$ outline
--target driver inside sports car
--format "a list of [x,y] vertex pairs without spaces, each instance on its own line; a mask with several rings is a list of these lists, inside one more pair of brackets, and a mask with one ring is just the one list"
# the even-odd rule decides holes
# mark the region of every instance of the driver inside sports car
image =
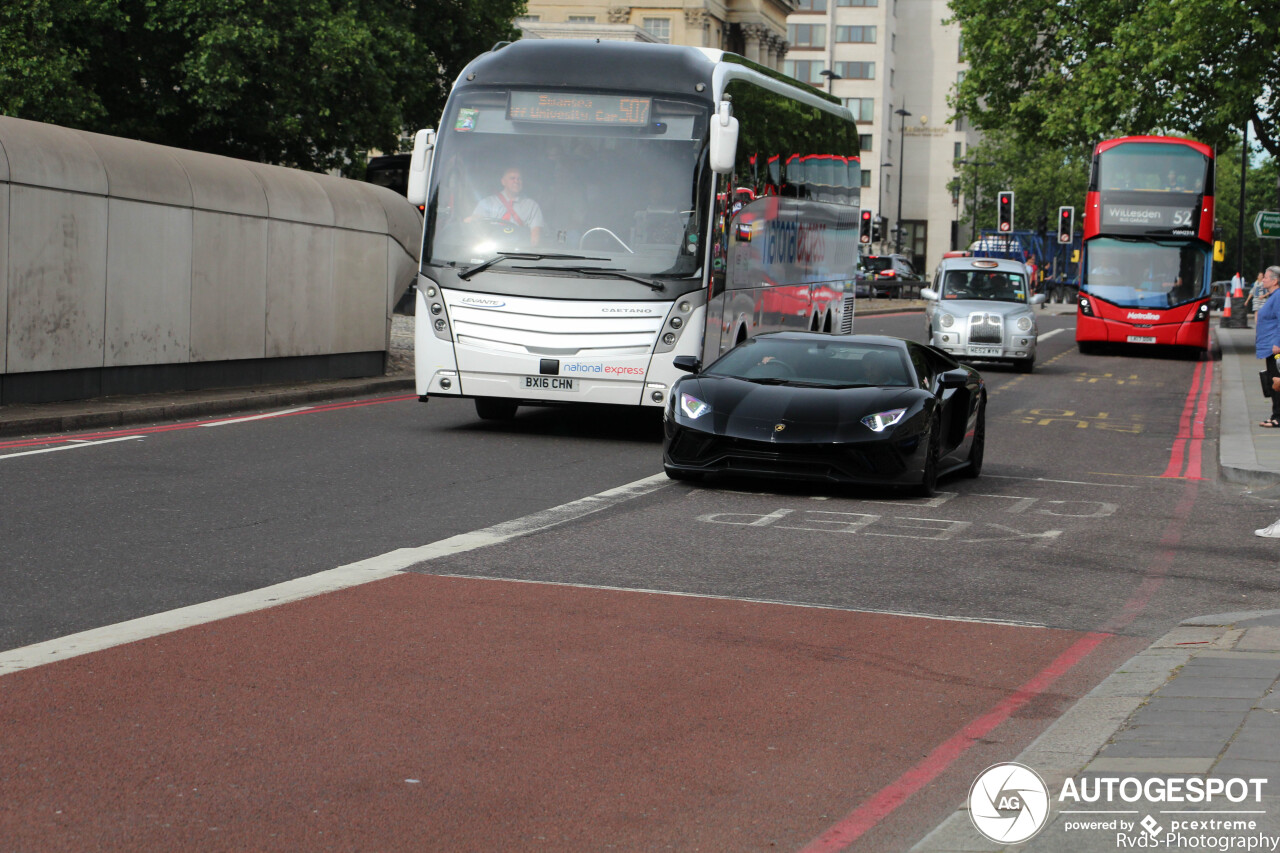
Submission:
[[501,179],[502,190],[496,194],[482,198],[470,216],[463,220],[469,223],[478,220],[510,222],[520,227],[529,229],[531,245],[538,245],[544,225],[544,218],[540,207],[536,201],[522,194],[523,188],[522,172],[519,168],[509,167],[503,173]]

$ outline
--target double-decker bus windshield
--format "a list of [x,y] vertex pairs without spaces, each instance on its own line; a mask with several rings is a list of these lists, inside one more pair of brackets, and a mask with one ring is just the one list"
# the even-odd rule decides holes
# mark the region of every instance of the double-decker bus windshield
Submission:
[[1210,176],[1210,160],[1193,149],[1157,143],[1130,143],[1104,152],[1098,159],[1097,190],[1101,192],[1130,191],[1204,193]]
[[[444,120],[433,168],[427,213],[429,224],[425,256],[431,265],[451,267],[462,273],[457,286],[468,287],[466,269],[500,258],[493,270],[534,276],[549,273],[563,277],[570,266],[588,277],[600,268],[647,277],[690,276],[699,272],[703,255],[698,227],[698,181],[709,189],[710,176],[699,175],[699,157],[706,134],[709,110],[705,105],[639,93],[617,94],[539,90],[477,90],[455,97]],[[525,257],[508,259],[501,254],[513,252]]]
[[1198,244],[1182,242],[1139,241],[1109,238],[1097,238],[1089,243],[1087,249],[1087,291],[1120,307],[1169,308],[1183,304],[1204,296],[1208,286],[1204,276],[1208,261],[1208,249]]

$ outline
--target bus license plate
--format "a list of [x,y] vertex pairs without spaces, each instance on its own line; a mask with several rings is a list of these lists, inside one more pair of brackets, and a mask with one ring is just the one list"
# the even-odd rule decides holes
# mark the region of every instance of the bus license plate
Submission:
[[1156,337],[1152,336],[1127,336],[1127,343],[1148,344],[1156,344]]
[[976,346],[970,345],[968,351],[970,356],[1001,356],[1001,348],[993,346]]
[[577,392],[578,388],[574,378],[555,376],[524,376],[522,385],[524,389]]

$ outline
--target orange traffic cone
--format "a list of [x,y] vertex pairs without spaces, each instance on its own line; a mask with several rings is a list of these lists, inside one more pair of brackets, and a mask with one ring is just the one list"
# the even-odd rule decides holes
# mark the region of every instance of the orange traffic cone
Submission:
[[1230,320],[1232,313],[1232,295],[1228,292],[1224,297],[1223,320],[1225,325],[1226,325],[1225,321]]

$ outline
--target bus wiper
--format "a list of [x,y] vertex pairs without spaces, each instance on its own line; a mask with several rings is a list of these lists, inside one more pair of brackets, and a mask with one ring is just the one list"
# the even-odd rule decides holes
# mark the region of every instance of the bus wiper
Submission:
[[556,267],[557,271],[577,272],[585,274],[599,274],[631,280],[645,285],[654,291],[665,291],[665,286],[662,282],[635,275],[615,268],[595,267]]
[[459,278],[465,280],[487,269],[502,260],[527,260],[534,261],[548,259],[579,260],[605,260],[604,258],[600,258],[571,254],[549,253],[503,252],[499,252],[494,256],[481,263],[467,269],[458,274]]

